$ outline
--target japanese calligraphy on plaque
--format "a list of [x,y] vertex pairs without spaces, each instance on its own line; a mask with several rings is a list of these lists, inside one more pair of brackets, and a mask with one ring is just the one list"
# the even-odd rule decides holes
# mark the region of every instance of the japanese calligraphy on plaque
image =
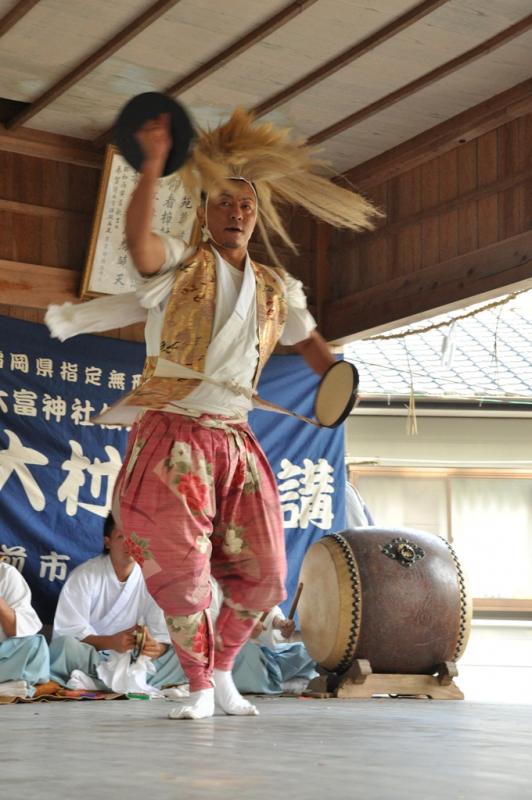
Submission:
[[[125,234],[125,216],[130,197],[138,181],[138,174],[123,158],[115,147],[110,145],[107,149],[100,185],[96,209],[80,294],[82,298],[98,296],[104,294],[117,294],[134,290],[136,286],[134,269],[128,252]],[[186,193],[178,172],[159,181],[154,201],[153,230],[189,240],[191,236],[195,217],[192,200]]]

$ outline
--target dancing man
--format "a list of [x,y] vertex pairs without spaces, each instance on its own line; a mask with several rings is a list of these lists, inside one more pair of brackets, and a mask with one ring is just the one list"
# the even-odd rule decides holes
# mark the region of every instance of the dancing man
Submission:
[[[310,148],[290,140],[289,132],[268,124],[258,124],[240,108],[224,126],[200,134],[180,177],[195,202],[202,241],[196,247],[152,229],[154,195],[172,145],[169,116],[163,115],[145,124],[136,136],[144,154],[140,177],[127,211],[126,232],[130,255],[144,282],[136,295],[147,316],[146,333],[147,357],[140,386],[121,403],[125,422],[137,413],[123,466],[116,485],[113,506],[115,521],[142,567],[149,591],[164,610],[174,647],[189,681],[191,693],[187,702],[171,711],[171,719],[212,717],[216,704],[228,715],[255,715],[259,711],[238,693],[230,673],[235,659],[263,611],[283,601],[286,568],[283,523],[274,475],[246,420],[261,371],[277,343],[292,345],[318,374],[323,374],[335,359],[307,309],[301,283],[278,266],[270,267],[252,261],[247,247],[256,226],[276,264],[267,231],[276,232],[288,246],[293,246],[273,201],[295,202],[333,225],[357,229],[369,228],[376,209],[362,197],[339,187],[317,174]],[[209,613],[211,572],[221,585],[224,601],[214,630]]]

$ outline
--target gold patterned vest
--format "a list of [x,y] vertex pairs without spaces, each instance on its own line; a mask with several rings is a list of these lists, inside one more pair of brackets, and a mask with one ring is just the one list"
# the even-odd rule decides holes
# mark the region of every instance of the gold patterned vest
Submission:
[[[165,359],[203,373],[208,346],[211,340],[214,321],[216,292],[216,259],[209,246],[203,244],[191,258],[177,267],[175,280],[165,313],[161,335],[160,356]],[[267,267],[252,261],[251,265],[255,275],[259,357],[252,388],[256,388],[262,368],[270,356],[281,334],[287,315],[287,305],[282,286]],[[139,387],[128,395],[126,404],[159,410],[172,401],[181,401],[201,382],[195,379],[158,377],[153,375],[158,357],[147,356]],[[283,270],[273,268],[282,278]]]

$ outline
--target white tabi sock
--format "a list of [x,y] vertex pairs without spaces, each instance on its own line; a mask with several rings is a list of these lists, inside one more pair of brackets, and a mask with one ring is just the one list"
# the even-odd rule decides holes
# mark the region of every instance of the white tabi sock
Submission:
[[258,709],[244,698],[238,691],[234,683],[232,676],[231,671],[226,671],[214,669],[213,675],[214,681],[214,696],[216,704],[228,715],[235,715],[250,716],[259,715]]
[[197,720],[212,717],[214,714],[214,690],[210,688],[190,693],[187,703],[179,706],[171,710],[168,715],[168,719],[192,719]]

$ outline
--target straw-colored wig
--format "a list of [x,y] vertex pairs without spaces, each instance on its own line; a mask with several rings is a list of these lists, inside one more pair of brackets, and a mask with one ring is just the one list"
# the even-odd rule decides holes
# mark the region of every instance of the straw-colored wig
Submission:
[[277,262],[268,234],[273,231],[292,249],[296,249],[282,222],[275,203],[300,205],[316,217],[336,227],[348,228],[356,231],[372,229],[374,220],[383,214],[361,195],[339,186],[317,172],[327,163],[316,158],[314,150],[302,141],[292,141],[290,129],[282,129],[271,123],[256,123],[252,115],[238,107],[227,122],[211,131],[199,131],[191,156],[181,173],[185,188],[199,205],[201,191],[211,195],[224,188],[228,178],[242,178],[252,183],[258,198],[258,227],[270,256]]

